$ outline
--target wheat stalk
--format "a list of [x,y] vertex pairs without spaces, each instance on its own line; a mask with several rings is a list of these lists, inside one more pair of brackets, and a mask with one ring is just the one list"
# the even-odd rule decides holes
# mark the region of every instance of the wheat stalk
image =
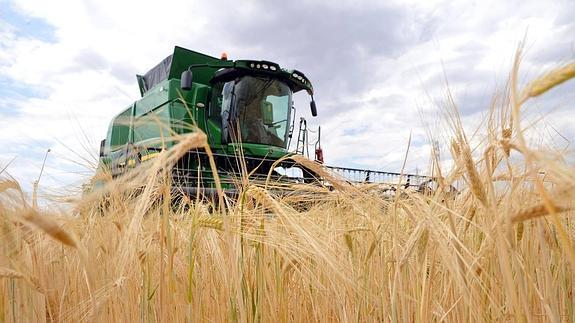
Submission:
[[15,190],[20,191],[20,185],[16,181],[8,179],[4,180],[0,180],[0,193],[5,191],[11,189]]
[[[513,224],[517,223],[543,216],[550,214],[549,208],[542,203],[538,204],[520,211],[513,215],[510,219]],[[559,213],[568,211],[570,208],[555,206],[556,211]]]
[[202,217],[198,219],[198,225],[202,227],[211,228],[219,230],[222,230],[223,226],[223,219],[220,217],[210,216],[208,217]]
[[574,63],[570,63],[558,68],[551,71],[547,73],[535,80],[529,83],[527,87],[523,91],[521,96],[520,105],[528,99],[539,96],[543,94],[556,86],[569,80],[575,77],[575,61]]
[[0,278],[14,278],[19,279],[17,278],[22,278],[25,276],[21,273],[8,268],[2,267],[0,267]]
[[37,210],[31,209],[27,209],[22,213],[22,217],[26,222],[31,224],[45,233],[54,239],[60,242],[65,245],[75,248],[79,247],[78,246],[76,240],[73,236],[61,228],[59,224],[54,220],[48,216],[44,215],[40,215]]

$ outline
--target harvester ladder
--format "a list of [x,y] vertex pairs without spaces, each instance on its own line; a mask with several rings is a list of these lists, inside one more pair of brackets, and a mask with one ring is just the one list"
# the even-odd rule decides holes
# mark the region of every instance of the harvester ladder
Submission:
[[307,122],[305,118],[301,117],[300,120],[299,130],[297,143],[296,150],[296,154],[300,154],[309,157],[308,136]]

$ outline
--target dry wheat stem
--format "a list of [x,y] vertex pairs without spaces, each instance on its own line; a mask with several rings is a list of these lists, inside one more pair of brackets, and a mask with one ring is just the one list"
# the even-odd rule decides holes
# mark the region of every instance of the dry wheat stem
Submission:
[[0,267],[0,278],[13,278],[17,279],[19,278],[23,278],[24,276],[23,274],[19,272],[8,268]]
[[[536,205],[521,211],[511,216],[510,220],[512,224],[516,224],[525,221],[539,217],[549,215],[550,213],[549,209],[545,204],[541,203],[541,204]],[[570,208],[554,206],[554,210],[560,213],[565,212],[570,210]]]
[[31,224],[45,233],[54,239],[66,245],[74,248],[78,247],[76,240],[73,236],[61,228],[59,224],[53,219],[48,216],[44,215],[40,215],[36,210],[32,209],[26,209],[22,211],[21,217],[28,223]]
[[529,83],[523,91],[521,96],[520,105],[530,98],[536,97],[541,95],[553,88],[575,77],[575,61],[553,70],[547,73],[535,80]]

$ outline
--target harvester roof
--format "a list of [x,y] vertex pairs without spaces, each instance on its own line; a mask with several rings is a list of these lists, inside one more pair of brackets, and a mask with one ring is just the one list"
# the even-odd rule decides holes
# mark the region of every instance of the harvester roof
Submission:
[[[194,66],[193,72],[194,82],[209,85],[211,81],[219,80],[223,80],[244,75],[255,74],[260,74],[272,76],[283,80],[287,82],[294,92],[306,89],[310,95],[313,95],[313,88],[311,82],[306,78],[304,74],[296,70],[286,70],[281,68],[278,64],[267,61],[243,60],[229,61],[221,59],[176,46],[173,54],[167,57],[149,71],[143,75],[137,75],[138,82],[142,96],[158,84],[168,79],[179,79],[182,73],[191,66]],[[224,70],[217,71],[213,68],[224,68]]]
[[[156,85],[167,79],[177,78],[179,79],[182,72],[188,69],[189,65],[202,64],[213,64],[221,61],[220,59],[180,47],[176,46],[172,55],[168,56],[152,69],[143,75],[137,75],[139,85],[142,96]],[[194,81],[201,83],[208,84],[213,74],[213,70],[208,67],[201,67],[194,70]]]

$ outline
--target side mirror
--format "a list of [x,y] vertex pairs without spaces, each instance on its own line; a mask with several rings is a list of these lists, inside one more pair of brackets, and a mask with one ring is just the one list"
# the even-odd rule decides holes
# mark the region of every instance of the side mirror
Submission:
[[313,117],[316,117],[317,115],[317,110],[316,105],[314,100],[312,98],[312,101],[310,103],[311,113]]
[[99,157],[105,157],[104,148],[105,150],[105,142],[106,140],[105,139],[100,142],[100,146]]
[[181,73],[181,89],[184,90],[191,90],[192,86],[193,76],[192,72],[188,70],[185,71]]

